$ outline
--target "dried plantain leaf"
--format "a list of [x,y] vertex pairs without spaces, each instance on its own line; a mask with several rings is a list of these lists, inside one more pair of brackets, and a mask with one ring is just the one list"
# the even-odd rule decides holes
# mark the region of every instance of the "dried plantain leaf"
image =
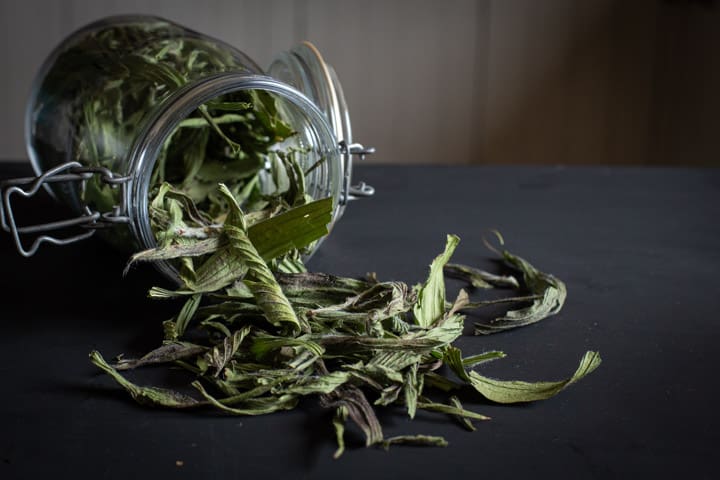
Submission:
[[179,392],[163,388],[153,387],[138,386],[126,379],[104,360],[100,353],[96,351],[92,351],[89,356],[92,363],[109,375],[121,386],[139,403],[154,406],[160,406],[174,408],[190,408],[200,406],[206,403]]
[[460,349],[450,346],[444,349],[443,360],[459,378],[469,384],[486,398],[497,403],[511,403],[528,402],[547,399],[557,394],[569,386],[575,383],[593,371],[600,365],[601,361],[599,353],[591,351],[586,352],[574,374],[565,380],[555,381],[528,382],[515,380],[499,380],[483,376],[474,371],[467,371],[462,358]]
[[123,358],[118,360],[114,367],[117,370],[123,370],[134,369],[142,366],[156,364],[173,362],[182,359],[195,356],[206,351],[207,347],[186,342],[168,342],[137,359],[127,359]]
[[446,447],[448,446],[448,442],[444,438],[439,436],[417,435],[402,435],[388,438],[382,441],[382,446],[387,450],[392,445],[402,445],[423,446]]
[[470,284],[476,288],[490,289],[496,287],[519,288],[519,284],[516,278],[510,275],[497,275],[472,267],[465,265],[453,263],[449,263],[443,268],[444,272],[447,276],[463,280]]
[[445,289],[443,273],[443,268],[452,255],[460,240],[456,235],[448,235],[444,252],[433,260],[430,267],[430,273],[428,279],[421,287],[418,293],[417,302],[414,307],[413,311],[417,324],[422,327],[427,328],[442,318],[445,312]]
[[228,239],[230,251],[235,255],[238,261],[246,265],[248,269],[248,275],[244,281],[252,293],[270,323],[276,326],[287,323],[299,330],[301,326],[300,321],[269,268],[255,247],[248,234],[242,211],[231,193],[224,184],[220,184],[220,193],[225,197],[230,209],[223,230]]
[[475,323],[475,335],[486,335],[536,323],[559,312],[564,304],[567,294],[565,283],[553,276],[539,271],[531,264],[522,258],[504,250],[502,254],[507,263],[523,273],[523,282],[532,295],[537,296],[530,306],[521,309],[508,311],[504,316],[495,319],[487,323]]

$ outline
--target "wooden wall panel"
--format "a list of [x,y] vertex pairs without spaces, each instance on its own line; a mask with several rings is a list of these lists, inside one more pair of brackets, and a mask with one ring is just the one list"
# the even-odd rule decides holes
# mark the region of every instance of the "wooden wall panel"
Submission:
[[0,59],[4,69],[0,78],[0,159],[24,158],[23,111],[32,78],[49,51],[68,33],[90,21],[107,15],[138,12],[161,15],[234,44],[265,67],[275,54],[306,38],[314,42],[335,68],[343,84],[352,115],[355,140],[377,147],[379,152],[367,162],[412,163],[688,164],[720,165],[719,119],[720,99],[720,1],[622,0],[447,0],[295,0],[66,0],[62,2],[0,0]]
[[468,0],[437,1],[394,1],[371,0],[364,2],[350,1],[309,0],[307,12],[307,37],[315,42],[341,78],[351,112],[355,139],[376,147],[379,151],[372,161],[387,163],[472,163],[471,147],[474,130],[473,87],[475,83],[475,36],[477,29],[476,2]]
[[605,163],[620,164],[645,164],[654,163],[651,154],[651,120],[654,114],[652,100],[653,96],[655,76],[658,72],[656,60],[655,47],[657,24],[657,2],[652,0],[630,2],[615,2],[610,18],[613,28],[613,33],[610,45],[610,63],[607,101],[610,113],[605,127],[607,131],[604,141],[607,145]]
[[531,0],[493,2],[490,44],[487,127],[488,143],[486,159],[496,163],[552,163],[563,164],[645,162],[652,72],[654,24],[653,1],[632,3],[611,0],[535,2]]
[[225,41],[245,52],[262,66],[267,66],[275,53],[288,47],[297,41],[295,27],[296,11],[296,3],[291,0],[273,0],[269,1],[247,0],[206,0],[202,2],[191,0],[72,0],[67,4],[71,12],[67,28],[76,28],[103,16],[133,13],[152,14],[164,17],[201,32],[206,33]]
[[657,32],[656,55],[657,64],[654,93],[652,101],[654,109],[651,119],[652,163],[688,165],[698,164],[720,166],[720,4],[716,2],[675,2],[661,3]]

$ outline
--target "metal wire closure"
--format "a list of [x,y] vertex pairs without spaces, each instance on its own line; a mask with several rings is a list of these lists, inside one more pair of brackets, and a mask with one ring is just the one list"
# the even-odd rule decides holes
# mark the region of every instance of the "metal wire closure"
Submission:
[[344,206],[349,201],[374,195],[375,191],[374,187],[362,182],[356,185],[350,185],[352,170],[352,156],[356,155],[360,160],[364,160],[365,156],[375,153],[375,148],[371,147],[365,148],[362,144],[354,143],[348,145],[344,140],[339,142],[339,146],[341,153],[345,158],[345,168],[342,197],[341,202]]
[[[36,194],[43,185],[62,182],[81,182],[80,188],[83,192],[87,181],[95,175],[99,175],[100,181],[109,185],[124,188],[131,176],[120,176],[103,167],[85,167],[77,162],[68,162],[53,168],[39,176],[11,179],[0,182],[0,192],[2,192],[2,202],[0,202],[0,219],[3,230],[12,234],[17,249],[24,257],[29,257],[35,254],[40,245],[44,242],[60,245],[65,245],[88,238],[94,234],[97,229],[130,222],[130,218],[124,214],[126,210],[126,194],[121,195],[123,204],[114,207],[110,212],[96,212],[85,206],[83,214],[78,217],[35,225],[18,227],[14,215],[11,199],[13,194],[17,194],[27,198]],[[21,235],[58,230],[74,226],[89,229],[89,231],[61,238],[45,235],[41,235],[35,239],[29,249],[25,249],[21,239]]]
[[[10,179],[0,182],[0,191],[2,198],[0,205],[0,222],[3,230],[11,233],[18,252],[26,258],[35,254],[41,244],[45,242],[57,245],[65,245],[89,238],[100,228],[105,228],[119,224],[127,224],[132,221],[127,214],[127,196],[124,190],[121,196],[122,200],[121,205],[114,206],[111,211],[102,213],[91,209],[87,206],[83,206],[83,213],[78,217],[28,226],[18,226],[16,221],[12,203],[12,195],[17,194],[26,198],[32,197],[45,185],[64,182],[80,182],[80,192],[84,191],[87,181],[95,175],[99,175],[100,181],[111,186],[125,188],[132,176],[120,176],[103,167],[87,167],[77,162],[67,162],[51,169],[39,176]],[[353,155],[362,160],[365,156],[375,152],[375,148],[365,148],[360,143],[347,144],[342,140],[339,144],[340,150],[345,159],[345,174],[340,202],[345,205],[351,200],[374,195],[375,189],[364,182],[350,186],[352,160]],[[89,231],[60,238],[48,235],[41,235],[35,238],[29,249],[24,247],[21,236],[64,229],[70,227],[80,227]]]

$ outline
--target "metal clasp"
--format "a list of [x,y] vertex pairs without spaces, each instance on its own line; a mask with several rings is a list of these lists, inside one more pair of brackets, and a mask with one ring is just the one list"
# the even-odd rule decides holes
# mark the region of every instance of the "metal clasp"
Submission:
[[339,147],[342,154],[345,158],[345,170],[342,197],[341,199],[342,205],[345,205],[351,200],[373,196],[375,192],[375,188],[362,182],[356,185],[350,185],[352,173],[352,156],[357,156],[360,160],[364,160],[365,156],[375,153],[375,148],[371,147],[366,148],[361,143],[353,143],[349,145],[343,140],[339,142]]
[[[78,217],[35,225],[18,227],[14,214],[11,199],[13,194],[18,194],[24,197],[28,198],[36,194],[43,185],[61,182],[81,182],[81,191],[84,191],[86,183],[93,175],[99,175],[102,182],[112,186],[120,185],[124,188],[131,176],[120,176],[103,167],[85,167],[77,162],[68,162],[53,168],[39,176],[4,180],[0,182],[0,190],[2,197],[0,204],[0,221],[2,225],[2,229],[12,234],[17,249],[22,256],[29,257],[35,254],[40,245],[44,242],[60,245],[65,245],[89,238],[98,229],[122,223],[130,223],[130,218],[124,215],[126,195],[122,195],[123,205],[113,207],[110,212],[100,213],[85,206],[83,214]],[[29,249],[25,249],[22,242],[21,235],[38,233],[62,229],[75,226],[85,228],[90,231],[62,238],[46,235],[42,235],[36,238]]]

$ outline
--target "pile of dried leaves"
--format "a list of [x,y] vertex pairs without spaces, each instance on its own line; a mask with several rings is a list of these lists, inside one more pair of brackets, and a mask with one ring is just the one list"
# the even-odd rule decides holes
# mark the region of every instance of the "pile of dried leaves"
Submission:
[[[567,292],[562,281],[533,267],[529,262],[507,251],[500,252],[507,265],[521,276],[499,276],[466,266],[448,263],[460,239],[449,234],[444,252],[432,261],[427,282],[411,287],[399,281],[381,282],[372,275],[360,280],[306,272],[296,252],[326,231],[317,227],[330,220],[331,202],[323,199],[262,220],[243,213],[230,191],[221,184],[220,191],[230,208],[224,223],[209,238],[188,240],[137,254],[133,260],[179,259],[186,261],[202,254],[208,258],[176,292],[153,287],[149,295],[160,298],[187,297],[178,315],[164,323],[165,339],[161,346],[138,359],[122,359],[110,366],[97,351],[91,353],[91,361],[110,375],[139,402],[171,408],[213,407],[235,415],[258,415],[294,408],[303,397],[315,397],[323,407],[336,409],[333,421],[338,443],[336,458],[344,451],[344,429],[348,418],[364,432],[367,445],[415,444],[445,446],[443,437],[420,435],[385,438],[374,408],[401,404],[411,418],[421,409],[458,417],[468,429],[474,430],[471,420],[487,420],[484,415],[464,409],[455,393],[469,386],[485,398],[498,403],[527,402],[549,398],[594,370],[601,363],[598,352],[586,352],[574,374],[562,381],[543,382],[503,381],[481,375],[473,367],[505,356],[501,351],[491,351],[465,356],[453,343],[462,335],[465,318],[463,311],[501,303],[521,306],[486,324],[475,324],[475,334],[484,335],[534,323],[560,311]],[[196,395],[132,383],[118,372],[159,363],[191,371]],[[463,289],[452,303],[447,301],[443,272],[463,280],[475,288],[509,288],[523,291],[523,295],[472,303]],[[427,395],[430,390],[447,393],[447,403],[432,402]],[[273,259],[293,258],[291,273],[286,262],[278,264]]]
[[[305,145],[270,93],[258,90],[238,90],[209,101],[183,120],[166,140],[155,163],[150,190],[150,219],[159,247],[135,255],[132,261],[169,261],[175,266],[181,285],[177,290],[150,289],[151,297],[185,299],[176,317],[164,323],[164,344],[142,357],[108,364],[97,351],[90,354],[92,362],[110,375],[139,402],[171,408],[213,407],[230,414],[257,415],[294,408],[303,397],[315,397],[323,406],[333,409],[339,456],[344,450],[344,430],[348,418],[365,433],[367,445],[415,444],[446,445],[444,438],[428,436],[384,437],[374,408],[401,404],[411,418],[421,409],[458,417],[471,430],[473,421],[488,418],[464,409],[455,393],[467,386],[491,401],[508,404],[549,398],[594,370],[601,363],[598,353],[586,352],[574,374],[562,381],[533,383],[488,379],[473,368],[505,354],[493,350],[464,357],[454,343],[463,332],[465,310],[503,303],[515,306],[499,319],[476,326],[475,334],[483,335],[534,323],[560,311],[566,295],[565,284],[507,251],[497,252],[519,276],[499,276],[448,262],[460,239],[448,235],[445,251],[432,262],[427,282],[411,287],[401,282],[346,278],[307,272],[301,258],[326,234],[336,206],[330,198],[314,199],[310,187],[325,174],[327,158]],[[217,72],[243,71],[244,65],[221,44],[199,37],[189,37],[180,29],[160,20],[137,20],[95,29],[59,55],[43,89],[73,96],[74,139],[80,163],[116,169],[124,162],[143,119],[182,86]],[[119,372],[157,364],[189,371],[196,394],[134,384]],[[521,296],[472,303],[464,290],[452,303],[446,300],[444,272],[462,279],[475,288],[507,288],[521,291]],[[101,209],[117,204],[117,189],[90,180],[83,201]],[[448,395],[444,404],[427,398],[431,389]]]

